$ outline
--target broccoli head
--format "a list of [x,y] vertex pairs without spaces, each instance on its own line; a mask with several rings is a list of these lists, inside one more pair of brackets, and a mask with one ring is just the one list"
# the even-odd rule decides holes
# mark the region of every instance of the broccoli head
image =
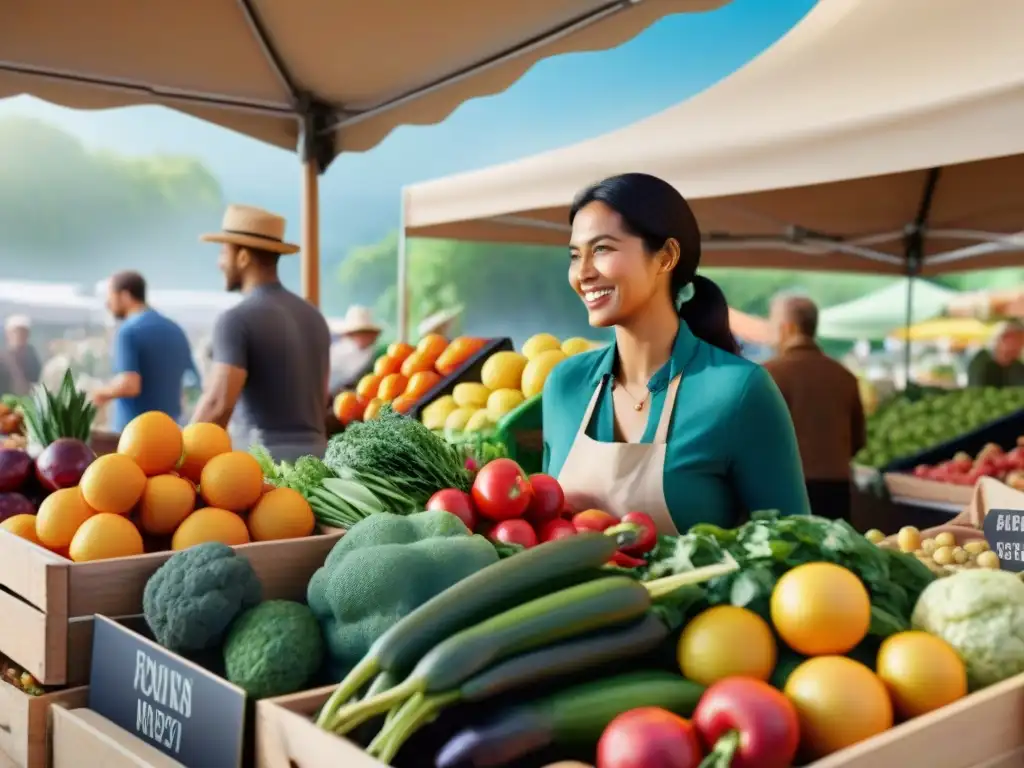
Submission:
[[439,593],[475,572],[497,561],[497,554],[492,544],[482,537],[472,535],[455,515],[442,511],[419,513],[405,517],[383,513],[370,516],[351,528],[333,548],[324,565],[313,576],[307,589],[307,602],[321,624],[327,648],[329,672],[339,679],[365,655],[374,641],[400,619]]
[[261,602],[262,587],[249,561],[224,544],[210,541],[176,553],[152,575],[145,586],[143,598],[143,614],[157,642],[170,650],[181,653],[207,650],[218,646],[231,623],[242,610]]
[[306,605],[293,601],[272,599],[242,613],[231,626],[224,645],[224,660],[227,679],[242,688],[251,696],[257,699],[288,694],[301,690],[318,670],[323,661],[324,643],[317,619]]

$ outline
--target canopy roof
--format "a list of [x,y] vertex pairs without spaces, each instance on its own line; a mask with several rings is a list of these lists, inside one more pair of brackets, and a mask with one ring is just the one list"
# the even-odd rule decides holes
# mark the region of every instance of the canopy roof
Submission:
[[1024,3],[1015,0],[821,0],[800,23],[759,57],[709,90],[646,120],[582,143],[515,162],[408,187],[404,192],[405,227],[408,235],[489,241],[565,244],[569,203],[577,190],[602,177],[628,171],[651,172],[670,181],[691,200],[705,235],[705,265],[905,272],[907,252],[922,253],[924,274],[1019,263],[1024,223],[1024,65]]
[[[906,326],[908,291],[910,278],[903,278],[895,281],[890,285],[854,300],[822,310],[819,316],[818,335],[823,338],[846,340],[883,339],[896,329]],[[940,316],[956,292],[926,280],[913,279],[911,324],[916,324]]]
[[606,49],[626,41],[668,13],[706,10],[725,4],[727,0],[450,0],[441,3],[400,0],[167,0],[27,0],[6,4],[0,26],[0,98],[27,93],[72,108],[102,108],[159,103],[283,148],[296,149],[304,115],[312,122],[312,132],[330,139],[317,149],[323,166],[340,151],[365,151],[382,141],[397,125],[439,123],[466,99],[504,90],[541,58],[570,51]]
[[994,324],[986,323],[974,318],[957,318],[941,317],[922,322],[907,328],[899,328],[889,334],[890,338],[920,342],[947,342],[956,348],[977,344],[984,344],[991,338],[996,328]]

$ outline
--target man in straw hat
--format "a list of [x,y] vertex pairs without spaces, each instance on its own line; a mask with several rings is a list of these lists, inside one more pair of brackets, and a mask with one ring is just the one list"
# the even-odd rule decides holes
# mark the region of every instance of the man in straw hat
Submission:
[[437,334],[449,338],[454,335],[453,331],[456,322],[462,314],[464,308],[460,305],[436,312],[421,321],[417,328],[417,335],[421,338],[429,334]]
[[203,235],[200,240],[221,244],[219,266],[225,277],[227,290],[244,294],[242,302],[218,316],[212,336],[212,363],[192,421],[226,425],[237,409],[241,422],[249,428],[249,440],[262,444],[277,461],[292,460],[307,454],[322,456],[326,447],[326,428],[330,335],[325,318],[315,307],[283,287],[278,275],[279,257],[298,253],[299,247],[284,241],[286,222],[282,217],[254,207],[231,205],[226,211],[220,232]]
[[381,332],[381,328],[375,321],[370,310],[362,306],[354,305],[349,307],[344,317],[340,320],[329,322],[329,327],[335,340],[330,351],[331,380],[330,389],[332,394],[348,389],[353,389],[361,378],[372,371],[375,361],[385,350],[378,344]]

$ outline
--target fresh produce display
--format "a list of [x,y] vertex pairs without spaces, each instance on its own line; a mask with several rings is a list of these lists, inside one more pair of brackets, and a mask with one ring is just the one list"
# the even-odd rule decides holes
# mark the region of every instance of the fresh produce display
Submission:
[[1018,490],[1024,490],[1024,437],[1018,437],[1017,446],[1009,451],[1004,451],[1001,446],[990,442],[974,457],[965,452],[959,452],[950,459],[935,465],[918,465],[912,473],[919,478],[959,485],[973,486],[982,476],[995,478]]
[[946,576],[961,570],[976,568],[995,570],[1001,569],[1000,561],[996,553],[991,551],[987,542],[979,532],[968,537],[961,534],[962,540],[958,541],[956,534],[951,531],[943,531],[932,537],[923,537],[921,532],[913,526],[905,526],[899,531],[894,540],[885,538],[883,533],[874,528],[865,533],[866,538],[882,547],[897,548],[902,552],[914,555],[934,573],[939,576]]
[[27,448],[27,440],[22,411],[22,401],[20,397],[13,395],[3,395],[0,399],[0,447],[23,449]]
[[853,458],[856,464],[871,467],[882,468],[894,460],[916,454],[1024,408],[1024,388],[1012,387],[1008,388],[971,388],[941,392],[928,392],[915,401],[901,396],[878,409],[867,421],[867,445]]

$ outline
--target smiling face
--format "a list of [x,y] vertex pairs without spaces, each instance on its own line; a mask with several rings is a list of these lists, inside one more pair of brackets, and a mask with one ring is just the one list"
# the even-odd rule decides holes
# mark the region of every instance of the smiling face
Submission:
[[652,256],[642,239],[628,230],[620,214],[604,203],[596,201],[588,204],[577,213],[572,224],[568,278],[571,286],[583,301],[588,311],[590,325],[594,327],[609,327],[622,324],[662,294],[667,298],[670,273],[678,258],[678,249],[670,239],[668,247]]

